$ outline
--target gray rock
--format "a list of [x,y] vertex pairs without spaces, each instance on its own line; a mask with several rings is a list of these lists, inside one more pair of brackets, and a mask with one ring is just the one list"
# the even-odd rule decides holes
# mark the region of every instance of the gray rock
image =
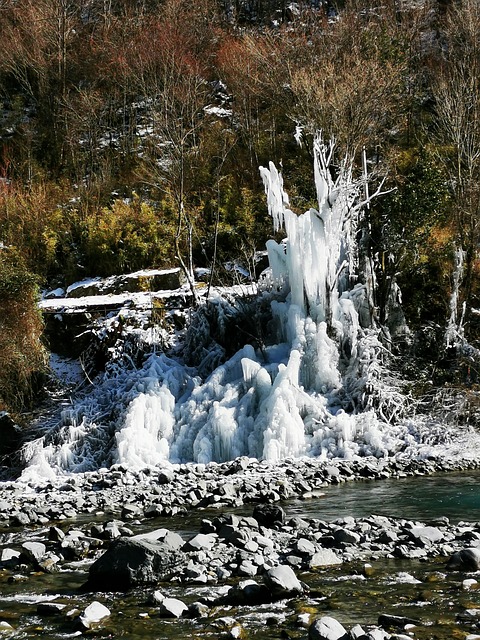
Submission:
[[184,544],[183,538],[177,533],[165,528],[161,528],[150,532],[149,533],[132,536],[131,540],[138,540],[142,541],[144,540],[161,543],[163,547],[172,551],[180,550]]
[[335,619],[329,616],[323,616],[312,623],[309,628],[308,635],[309,640],[348,640],[348,634],[345,628]]
[[418,544],[425,546],[429,546],[444,539],[444,534],[436,527],[428,526],[426,527],[413,527],[409,532],[409,536]]
[[328,566],[342,564],[343,560],[331,549],[326,549],[322,548],[315,553],[313,555],[309,560],[309,568],[313,569],[317,567]]
[[360,543],[361,537],[359,534],[354,531],[343,529],[337,529],[333,534],[334,538],[337,543],[356,544]]
[[183,551],[189,552],[190,551],[196,551],[200,550],[211,551],[218,542],[218,537],[216,533],[205,534],[199,533],[187,541],[183,546]]
[[304,588],[297,578],[290,566],[284,565],[279,565],[267,571],[264,576],[264,582],[271,592],[274,599],[279,599],[296,597],[304,592]]
[[136,585],[157,583],[158,581],[167,580],[178,571],[179,566],[185,562],[185,556],[180,550],[172,550],[170,546],[158,541],[139,538],[126,538],[122,537],[113,542],[104,554],[91,565],[86,590],[105,590],[112,591],[125,590]]

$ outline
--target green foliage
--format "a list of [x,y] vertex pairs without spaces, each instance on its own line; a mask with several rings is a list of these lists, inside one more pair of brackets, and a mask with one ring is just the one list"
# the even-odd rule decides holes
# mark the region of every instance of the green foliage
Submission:
[[40,341],[43,325],[37,303],[38,299],[37,279],[27,268],[18,252],[3,247],[0,251],[0,406],[9,410],[19,411],[29,406],[34,399],[40,377],[46,366],[45,351]]
[[175,228],[171,208],[168,202],[164,202],[157,210],[150,204],[142,200],[135,194],[131,201],[117,200],[109,207],[105,207],[99,212],[90,213],[85,220],[84,227],[83,251],[85,258],[85,267],[88,273],[103,276],[125,273],[148,267],[156,267],[170,264],[172,260]]
[[[428,321],[444,322],[448,307],[449,277],[452,266],[452,234],[449,228],[449,216],[451,205],[450,193],[445,175],[428,150],[420,149],[417,154],[413,151],[402,153],[397,160],[397,172],[396,189],[377,203],[373,216],[373,233],[376,250],[381,249],[381,275],[380,288],[385,299],[393,278],[397,279],[402,290],[404,306],[409,322],[415,325]],[[425,305],[425,297],[428,292],[428,305]]]

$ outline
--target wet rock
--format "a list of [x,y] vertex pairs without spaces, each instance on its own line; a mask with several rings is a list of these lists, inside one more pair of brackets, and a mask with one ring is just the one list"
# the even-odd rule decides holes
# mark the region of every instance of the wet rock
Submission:
[[345,628],[334,618],[328,616],[324,616],[319,619],[315,620],[310,626],[308,630],[308,640],[348,640],[348,634]]
[[37,608],[37,614],[44,616],[54,616],[59,614],[63,612],[68,606],[65,604],[53,602],[41,602],[43,603],[38,603]]
[[105,590],[112,591],[125,590],[136,585],[156,583],[163,580],[167,580],[178,571],[178,567],[184,562],[185,556],[181,551],[175,550],[159,541],[142,538],[126,538],[122,537],[112,543],[105,553],[92,564],[89,571],[89,577],[85,586],[86,590]]
[[470,547],[461,550],[453,554],[447,564],[447,569],[452,570],[457,570],[476,571],[480,569],[480,548],[474,547]]
[[380,614],[378,618],[378,625],[385,629],[399,628],[402,629],[407,625],[413,625],[417,626],[422,623],[417,619],[410,618],[405,616],[400,616],[385,614]]
[[439,541],[443,540],[444,534],[436,527],[428,526],[426,527],[413,527],[409,532],[410,537],[412,538],[414,542],[420,545],[425,546],[429,546]]

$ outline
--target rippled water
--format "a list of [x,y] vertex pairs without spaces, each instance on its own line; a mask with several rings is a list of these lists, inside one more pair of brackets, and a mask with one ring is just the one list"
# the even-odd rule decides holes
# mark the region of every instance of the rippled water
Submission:
[[464,473],[444,474],[398,479],[358,482],[326,487],[324,498],[308,501],[294,501],[287,506],[288,512],[297,515],[304,515],[329,521],[346,516],[362,517],[374,514],[416,520],[427,520],[446,515],[452,522],[480,520],[480,471]]

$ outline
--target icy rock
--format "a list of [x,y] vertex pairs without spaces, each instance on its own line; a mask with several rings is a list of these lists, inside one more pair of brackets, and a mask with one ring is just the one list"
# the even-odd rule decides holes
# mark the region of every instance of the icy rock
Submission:
[[86,588],[92,590],[104,590],[111,591],[124,590],[139,584],[149,584],[170,579],[171,576],[178,572],[178,568],[184,561],[185,556],[181,551],[175,550],[159,541],[137,538],[126,538],[122,537],[113,542],[104,554],[91,565]]
[[476,571],[480,569],[480,548],[474,547],[470,547],[461,550],[453,554],[447,564],[447,569],[454,570],[469,570]]
[[85,629],[89,629],[98,624],[106,618],[110,616],[110,610],[104,605],[97,601],[93,601],[90,605],[89,604],[79,618],[81,626]]
[[348,634],[345,628],[335,619],[329,616],[324,616],[319,619],[314,621],[310,626],[308,632],[308,640],[348,640]]
[[303,593],[304,589],[302,585],[297,578],[291,567],[284,565],[279,565],[267,571],[264,576],[264,582],[271,592],[274,599],[281,599],[294,597]]

